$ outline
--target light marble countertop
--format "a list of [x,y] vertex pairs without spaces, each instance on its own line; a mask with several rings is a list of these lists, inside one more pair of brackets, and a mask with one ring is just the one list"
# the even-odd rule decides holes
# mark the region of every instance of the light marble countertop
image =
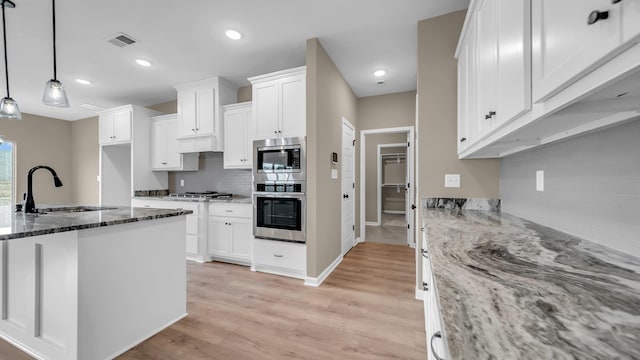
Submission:
[[134,199],[147,200],[161,200],[183,202],[195,202],[218,203],[229,203],[252,204],[252,198],[248,196],[237,195],[233,195],[232,198],[209,199],[191,198],[180,198],[178,199],[174,198],[170,199],[164,196],[159,196],[141,197],[139,196],[133,197]]
[[[0,241],[62,232],[109,226],[127,223],[151,220],[182,215],[191,214],[192,210],[158,209],[119,207],[111,207],[107,210],[76,212],[53,211],[42,214],[38,213],[30,214],[15,212],[12,206],[0,206]],[[45,213],[52,205],[37,207]],[[73,205],[61,205],[55,207],[62,207],[73,208]]]
[[427,209],[424,201],[422,214],[427,234],[427,245],[437,289],[447,342],[452,360],[484,359],[640,359],[640,259],[505,213],[483,210]]

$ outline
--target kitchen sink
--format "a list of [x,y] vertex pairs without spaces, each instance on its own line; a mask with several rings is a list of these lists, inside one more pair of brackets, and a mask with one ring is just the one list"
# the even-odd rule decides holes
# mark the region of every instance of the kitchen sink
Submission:
[[65,207],[39,208],[38,211],[39,214],[56,213],[67,213],[86,212],[106,210],[110,210],[117,209],[116,207],[110,207],[88,206],[67,206]]

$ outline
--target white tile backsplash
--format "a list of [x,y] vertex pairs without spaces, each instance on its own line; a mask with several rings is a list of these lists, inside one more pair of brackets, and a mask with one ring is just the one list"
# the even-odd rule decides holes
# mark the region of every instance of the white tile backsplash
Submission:
[[[212,152],[200,153],[199,163],[200,169],[195,172],[169,172],[169,188],[170,192],[202,191],[212,190],[210,191],[229,192],[238,195],[250,196],[252,191],[252,170],[223,169],[223,153]],[[184,180],[184,187],[180,186],[180,179]]]

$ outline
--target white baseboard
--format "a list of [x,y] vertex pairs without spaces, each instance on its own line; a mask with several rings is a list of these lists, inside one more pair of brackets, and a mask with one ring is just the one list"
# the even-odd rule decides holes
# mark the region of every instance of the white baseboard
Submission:
[[206,259],[205,260],[202,256],[196,255],[198,256],[191,255],[187,255],[186,257],[186,261],[187,260],[195,262],[202,264],[211,261]]
[[317,287],[319,286],[341,262],[344,256],[340,255],[316,278],[310,277],[305,277],[304,285],[308,286]]
[[405,211],[397,210],[383,210],[383,213],[390,214],[406,214],[406,212]]
[[365,221],[365,225],[368,226],[379,226],[382,224],[379,222],[375,222]]
[[415,292],[415,296],[416,300],[419,300],[424,301],[424,291],[420,289],[416,289]]
[[356,238],[354,238],[353,242],[352,247],[357,245],[359,243],[364,241],[361,241],[360,237]]

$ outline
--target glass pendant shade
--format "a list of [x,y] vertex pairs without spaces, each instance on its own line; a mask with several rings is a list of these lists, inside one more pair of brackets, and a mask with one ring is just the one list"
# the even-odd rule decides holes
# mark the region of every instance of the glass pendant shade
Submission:
[[50,106],[63,107],[69,107],[67,96],[63,85],[60,81],[52,79],[46,83],[43,98],[43,103]]
[[0,118],[13,119],[17,120],[21,120],[21,113],[18,106],[17,102],[13,99],[9,97],[5,97],[0,100]]

